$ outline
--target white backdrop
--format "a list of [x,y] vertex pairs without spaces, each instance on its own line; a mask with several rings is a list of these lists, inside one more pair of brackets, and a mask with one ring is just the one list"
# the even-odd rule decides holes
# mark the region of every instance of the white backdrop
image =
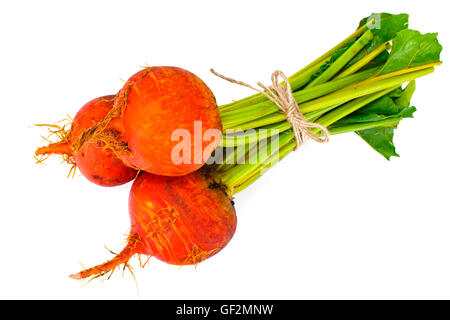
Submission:
[[[444,1],[259,1],[79,1],[70,3],[59,1],[25,1],[3,2],[0,6],[1,51],[0,70],[3,145],[1,149],[2,185],[0,216],[0,298],[138,298],[161,299],[233,298],[299,299],[332,298],[450,298],[450,210],[449,206],[450,154],[447,134],[450,109],[448,96],[449,52],[448,4]],[[115,188],[100,188],[78,174],[74,179],[67,179],[68,166],[53,158],[44,165],[35,165],[32,155],[36,146],[42,145],[41,129],[32,127],[32,123],[53,122],[75,113],[85,102],[102,95],[115,93],[127,78],[145,64],[179,66],[194,72],[208,84],[221,104],[250,94],[249,90],[218,79],[209,72],[209,68],[250,83],[269,82],[271,72],[278,68],[290,75],[354,31],[361,17],[380,11],[410,14],[410,27],[425,32],[439,32],[444,49],[442,56],[444,63],[434,74],[418,80],[413,102],[418,109],[415,119],[403,120],[394,140],[401,156],[388,162],[354,134],[334,136],[328,146],[308,142],[299,152],[291,154],[250,188],[236,197],[238,228],[233,239],[221,253],[194,268],[171,266],[152,258],[144,270],[133,260],[139,293],[130,274],[115,273],[109,281],[94,281],[85,286],[67,276],[81,269],[80,261],[88,267],[112,257],[104,245],[114,251],[120,251],[129,227],[127,201],[130,184]]]

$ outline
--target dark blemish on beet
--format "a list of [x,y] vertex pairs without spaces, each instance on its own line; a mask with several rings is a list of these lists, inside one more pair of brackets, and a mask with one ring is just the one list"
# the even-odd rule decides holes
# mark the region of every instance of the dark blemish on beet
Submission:
[[103,179],[101,176],[97,175],[91,175],[92,179],[100,181],[104,180]]
[[214,181],[215,182],[210,183],[208,186],[209,189],[217,189],[221,188],[221,185],[218,183]]

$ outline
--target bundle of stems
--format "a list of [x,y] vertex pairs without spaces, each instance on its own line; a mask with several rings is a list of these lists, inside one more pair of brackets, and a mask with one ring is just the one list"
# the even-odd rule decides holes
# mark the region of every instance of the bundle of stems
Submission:
[[[417,31],[407,29],[407,14],[393,15],[384,13],[373,15],[362,20],[357,30],[333,48],[299,71],[290,76],[288,80],[299,108],[306,120],[319,124],[327,128],[330,135],[351,132],[356,132],[377,151],[388,159],[392,156],[397,156],[392,141],[393,130],[403,118],[411,117],[416,108],[408,106],[415,87],[414,80],[433,72],[435,66],[440,64],[439,55],[442,48],[437,40],[437,34],[421,34]],[[220,110],[224,132],[219,148],[208,162],[213,173],[226,187],[230,195],[245,189],[257,179],[269,168],[295,149],[297,145],[291,123],[287,119],[286,114],[263,94],[259,93],[249,97],[220,106]],[[318,130],[312,129],[317,134],[324,134]]]

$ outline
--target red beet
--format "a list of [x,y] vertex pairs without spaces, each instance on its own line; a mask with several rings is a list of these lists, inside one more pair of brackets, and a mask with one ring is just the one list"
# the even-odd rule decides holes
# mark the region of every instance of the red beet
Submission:
[[[77,166],[83,175],[92,182],[102,186],[116,186],[133,180],[137,174],[136,170],[124,164],[114,153],[111,149],[105,149],[105,142],[99,141],[95,143],[91,142],[84,144],[82,148],[75,153],[73,145],[82,132],[104,118],[111,109],[114,103],[115,96],[111,95],[94,99],[83,106],[78,112],[73,120],[70,131],[61,130],[60,135],[61,141],[40,148],[35,152],[36,156],[41,156],[53,154],[58,154],[63,155],[66,161]],[[120,125],[112,121],[108,127],[110,134],[120,136]]]
[[214,180],[203,169],[190,174],[179,177],[169,177],[152,175],[147,173],[141,173],[132,186],[129,198],[129,210],[132,227],[127,246],[115,258],[103,264],[70,276],[79,279],[106,273],[112,270],[120,264],[125,263],[135,254],[143,254],[155,257],[170,264],[181,265],[196,264],[212,256],[224,248],[231,239],[235,231],[237,221],[234,207],[230,198]]
[[[106,125],[113,119],[118,117],[122,119],[123,127],[123,139],[127,144],[131,152],[118,153],[122,160],[142,170],[155,174],[169,176],[175,176],[184,175],[199,169],[206,161],[219,142],[222,131],[222,126],[219,112],[214,95],[202,80],[192,73],[183,69],[175,67],[148,67],[138,72],[130,78],[119,92],[112,112],[100,123],[80,139],[79,145],[93,138],[102,140],[109,137],[103,132]],[[180,158],[174,161],[172,154],[183,138],[177,137],[177,130],[182,129],[187,136],[184,141],[187,147],[175,153]],[[215,134],[212,142],[203,137],[205,132],[211,133],[214,129]]]

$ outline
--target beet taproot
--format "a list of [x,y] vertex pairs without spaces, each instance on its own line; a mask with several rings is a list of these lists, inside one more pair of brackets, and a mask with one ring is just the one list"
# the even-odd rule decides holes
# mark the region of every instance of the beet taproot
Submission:
[[[155,67],[146,67],[133,75],[125,84],[117,95],[114,107],[108,116],[80,138],[79,146],[92,139],[105,140],[114,140],[105,130],[109,122],[117,118],[121,118],[123,127],[123,137],[119,138],[118,145],[124,140],[128,145],[130,152],[117,153],[124,162],[149,173],[168,176],[178,176],[188,174],[202,167],[220,141],[222,126],[219,110],[214,95],[204,82],[191,72],[177,67]],[[179,152],[175,151],[178,145]],[[182,149],[179,144],[183,143]]]
[[[73,145],[80,135],[80,134],[105,117],[112,108],[114,103],[115,98],[114,94],[94,99],[85,104],[77,113],[71,124],[70,130],[65,131],[62,127],[59,131],[60,141],[37,149],[35,153],[36,156],[47,156],[53,154],[57,154],[62,155],[67,162],[76,166],[85,177],[90,181],[101,186],[117,186],[128,182],[132,180],[137,176],[137,170],[124,164],[115,154],[111,149],[105,148],[105,142],[101,141],[90,141],[83,145],[81,149],[75,152]],[[109,134],[120,136],[121,124],[113,121],[108,126]]]
[[72,275],[71,278],[80,279],[103,274],[113,270],[121,264],[126,264],[131,257],[136,254],[143,254],[154,257],[169,264],[180,265],[189,265],[196,264],[214,255],[226,246],[234,234],[237,222],[234,206],[230,198],[224,190],[218,186],[205,170],[200,170],[187,175],[178,177],[158,176],[142,172],[134,182],[131,189],[129,199],[129,211],[131,223],[131,230],[126,247],[111,260],[105,263]]

